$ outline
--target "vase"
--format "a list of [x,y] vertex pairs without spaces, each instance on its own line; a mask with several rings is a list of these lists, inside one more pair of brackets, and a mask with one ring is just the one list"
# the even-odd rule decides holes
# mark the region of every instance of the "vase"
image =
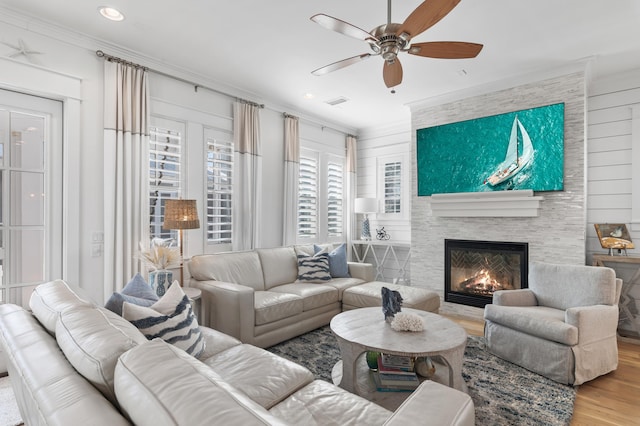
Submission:
[[166,292],[172,282],[173,276],[173,272],[169,270],[156,270],[149,273],[149,283],[151,287],[156,293],[158,297],[162,297]]

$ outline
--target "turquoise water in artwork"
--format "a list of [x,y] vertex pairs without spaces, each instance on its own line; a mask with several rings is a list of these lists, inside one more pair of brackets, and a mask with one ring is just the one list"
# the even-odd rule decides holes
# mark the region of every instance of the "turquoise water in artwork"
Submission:
[[[556,104],[417,130],[417,152],[418,196],[427,196],[438,193],[481,192],[487,191],[531,189],[535,191],[554,191],[563,189],[564,154],[564,103]],[[534,152],[531,161],[509,179],[495,186],[488,185],[487,178],[498,170],[498,166],[505,160],[513,123],[516,115],[530,137]],[[522,150],[522,137],[518,131],[518,142],[520,153]]]

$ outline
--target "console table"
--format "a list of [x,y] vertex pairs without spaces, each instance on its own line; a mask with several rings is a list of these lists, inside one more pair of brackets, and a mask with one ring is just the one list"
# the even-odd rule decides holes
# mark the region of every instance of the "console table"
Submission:
[[604,254],[593,254],[593,266],[605,266],[614,269],[617,277],[623,279],[623,284],[619,304],[620,314],[618,328],[618,334],[623,337],[633,339],[635,343],[640,343],[640,314],[639,310],[640,304],[640,257],[624,256],[612,256]]
[[[407,268],[409,264],[411,251],[411,246],[410,242],[382,240],[355,240],[350,242],[356,262],[364,263],[368,255],[371,255],[373,259],[373,265],[376,271],[375,281],[386,281],[392,278],[394,283],[401,281],[408,285],[410,280]],[[385,265],[388,261],[392,261],[395,268]],[[391,276],[390,270],[396,271],[395,278]],[[402,255],[406,250],[406,256],[399,255],[399,251]]]

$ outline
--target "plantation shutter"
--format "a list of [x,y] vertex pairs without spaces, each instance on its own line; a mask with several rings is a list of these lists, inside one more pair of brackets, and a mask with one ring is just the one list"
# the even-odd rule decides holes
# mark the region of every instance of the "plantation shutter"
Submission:
[[344,190],[343,181],[344,183],[344,167],[342,163],[329,161],[327,167],[328,176],[327,185],[327,228],[328,236],[338,237],[343,235],[343,212]]
[[384,213],[401,213],[401,162],[390,162],[384,164]]
[[181,152],[182,136],[181,132],[153,126],[150,130],[149,155],[149,192],[150,238],[177,238],[177,231],[163,230],[162,225],[164,221],[164,207],[166,199],[176,199],[181,197]]
[[318,162],[316,158],[301,155],[300,160],[298,209],[298,237],[316,237],[318,230]]
[[232,220],[233,176],[233,166],[234,150],[232,141],[213,138],[207,138],[207,242],[214,244],[222,244],[231,243],[233,225]]

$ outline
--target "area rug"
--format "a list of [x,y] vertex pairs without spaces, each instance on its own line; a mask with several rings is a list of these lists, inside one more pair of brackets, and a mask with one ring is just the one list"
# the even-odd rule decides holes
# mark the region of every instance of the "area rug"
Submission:
[[9,376],[0,378],[0,426],[11,426],[22,425],[22,421],[16,401],[15,395],[11,386],[11,382]]
[[[576,394],[574,387],[559,384],[499,358],[486,351],[483,337],[469,336],[465,352],[463,370],[463,376],[468,388],[468,393],[475,404],[476,424],[480,426],[515,425],[570,425]],[[329,327],[326,326],[266,349],[276,354],[307,367],[317,378],[331,382],[331,371],[334,365],[340,358],[340,352],[336,340]]]

